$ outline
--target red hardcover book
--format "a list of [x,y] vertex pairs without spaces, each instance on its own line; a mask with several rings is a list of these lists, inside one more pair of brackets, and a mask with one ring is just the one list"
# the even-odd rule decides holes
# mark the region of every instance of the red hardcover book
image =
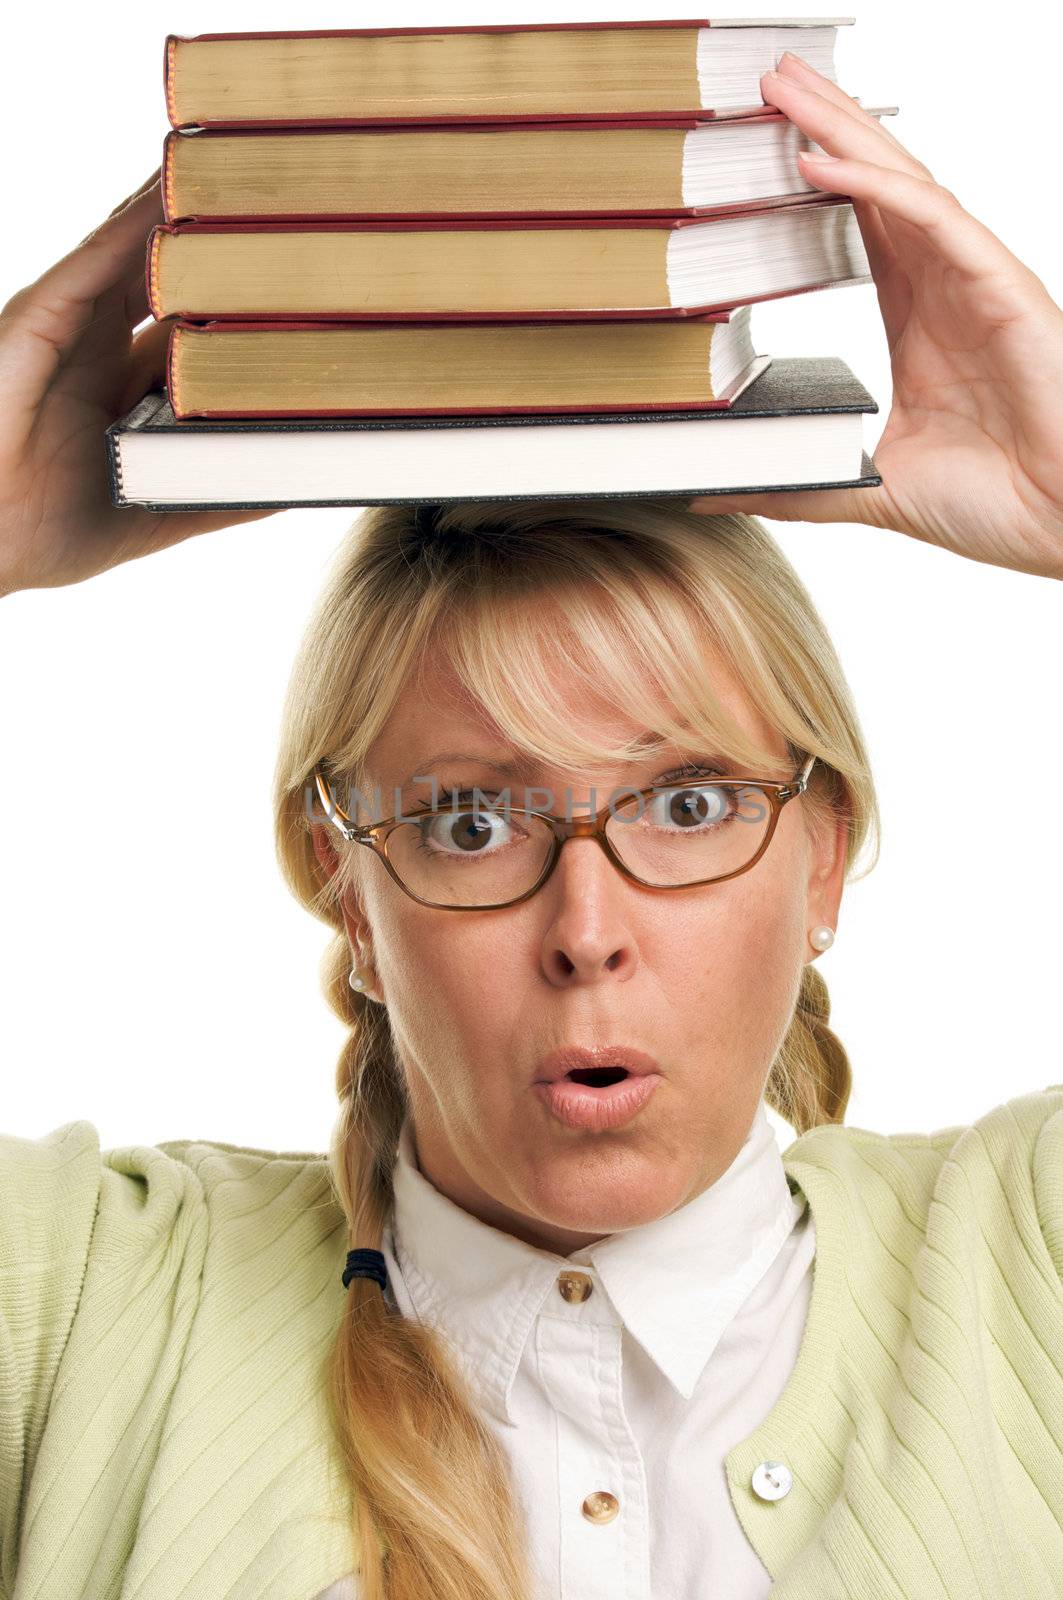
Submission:
[[[548,218],[509,219],[466,217],[460,222],[398,218],[387,222],[323,220],[314,224],[271,221],[158,223],[148,237],[146,270],[147,298],[154,317],[180,316],[188,320],[324,321],[419,320],[465,321],[689,316],[841,284],[869,281],[870,272],[848,196],[821,195],[800,205],[766,204],[719,216]],[[715,280],[730,285],[730,292],[688,300],[681,286],[671,297],[671,246],[645,248],[618,235],[653,230],[663,235],[737,228],[752,236],[748,258]],[[491,304],[511,292],[509,274],[534,254],[549,270],[553,261],[540,236],[546,230],[563,230],[574,237],[558,248],[580,246],[578,236],[593,230],[618,230],[610,244],[582,251],[583,266],[572,279],[583,299],[570,295],[562,305],[523,304],[519,307]],[[598,297],[607,253],[628,244],[648,264],[638,280],[655,279],[661,293],[639,304],[602,304]],[[195,241],[216,239],[236,234],[247,244],[227,254],[222,273],[213,264],[214,304],[195,303],[204,264]],[[402,308],[391,296],[399,267],[408,272],[419,267],[425,294],[440,303]],[[462,257],[445,276],[443,251],[432,251],[421,240],[399,246],[402,235],[450,234]],[[764,280],[775,264],[771,254],[792,239],[813,249],[786,267],[794,281]],[[313,241],[333,233],[346,236],[377,235],[380,242],[327,252]],[[254,297],[253,272],[277,275],[267,289],[274,298],[286,295],[291,303],[266,308]],[[513,231],[526,235],[513,246],[473,243],[472,235],[500,236]],[[284,233],[293,241],[280,257],[262,247],[268,237]],[[325,283],[336,284],[335,304],[313,304]],[[684,271],[678,250],[675,254],[677,281]],[[809,275],[809,258],[821,265]]]
[[[165,222],[298,222],[409,219],[521,218],[531,216],[712,216],[757,209],[767,204],[802,203],[823,196],[800,174],[796,151],[815,147],[783,113],[764,108],[766,112],[704,122],[690,116],[651,123],[642,120],[518,123],[514,122],[387,127],[172,130],[164,138],[161,183]],[[460,201],[454,208],[417,202],[449,193]],[[867,107],[876,116],[896,115],[897,107]],[[683,202],[691,195],[720,196],[709,203]],[[749,177],[733,176],[748,165]],[[345,193],[349,209],[336,202]]]
[[[351,418],[355,416],[548,416],[655,411],[727,410],[771,362],[751,349],[748,306],[664,322],[658,318],[612,323],[543,322],[536,317],[521,323],[353,322],[174,322],[166,355],[166,387],[175,418]],[[226,396],[229,406],[209,405],[210,394]],[[342,406],[310,402],[325,398],[345,398]],[[519,395],[519,402],[498,403],[498,395]],[[440,394],[459,395],[455,403],[438,403]]]
[[166,36],[163,73],[168,113],[172,127],[277,127],[575,119],[666,120],[679,114],[704,119],[770,111],[759,93],[759,79],[788,47],[832,78],[836,27],[853,23],[852,17],[643,20],[386,28],[230,32]]

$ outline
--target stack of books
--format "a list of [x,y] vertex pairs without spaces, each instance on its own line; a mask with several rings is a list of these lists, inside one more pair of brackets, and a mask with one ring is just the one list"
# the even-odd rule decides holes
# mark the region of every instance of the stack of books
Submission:
[[752,345],[753,303],[871,279],[851,201],[813,189],[798,169],[797,150],[815,146],[760,96],[759,79],[788,47],[832,79],[837,18],[204,34],[166,38],[165,89],[170,124],[161,165],[165,222],[151,232],[146,271],[151,314],[171,321],[166,383],[107,431],[113,501],[164,510],[649,494],[879,483],[862,443],[862,417],[877,405],[840,358],[770,358]]

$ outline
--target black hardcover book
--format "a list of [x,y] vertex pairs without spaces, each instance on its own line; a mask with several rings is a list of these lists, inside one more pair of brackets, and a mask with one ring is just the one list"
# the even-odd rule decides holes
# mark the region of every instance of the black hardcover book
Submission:
[[871,486],[882,481],[862,444],[862,415],[878,412],[878,404],[841,359],[832,356],[776,358],[728,409],[556,415],[439,416],[240,420],[175,419],[164,390],[153,391],[106,430],[112,501],[119,506],[138,504],[157,512],[447,502],[466,500],[605,498]]

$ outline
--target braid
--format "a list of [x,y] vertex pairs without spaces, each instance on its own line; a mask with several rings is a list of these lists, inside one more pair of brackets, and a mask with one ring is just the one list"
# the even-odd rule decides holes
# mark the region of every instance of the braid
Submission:
[[800,1133],[824,1123],[842,1123],[852,1087],[852,1071],[846,1050],[829,1025],[830,1003],[828,988],[814,961],[804,965],[793,1019],[768,1077],[765,1093],[766,1102]]
[[[330,1417],[352,1480],[360,1592],[368,1600],[420,1600],[425,1594],[455,1600],[522,1600],[530,1593],[527,1557],[508,1458],[480,1412],[447,1346],[429,1326],[391,1313],[377,1283],[356,1276],[350,1284],[337,1337],[329,1353],[327,1375]],[[351,990],[347,981],[350,953],[344,933],[338,932],[326,954],[322,978],[330,1003],[351,1028],[337,1063],[337,1089],[342,1110],[332,1139],[331,1168],[353,1246],[378,1249],[393,1206],[392,1172],[406,1106],[406,1095],[385,1006]],[[431,1507],[430,1537],[411,1542],[408,1529]],[[468,1498],[456,1504],[450,1492],[457,1470]]]

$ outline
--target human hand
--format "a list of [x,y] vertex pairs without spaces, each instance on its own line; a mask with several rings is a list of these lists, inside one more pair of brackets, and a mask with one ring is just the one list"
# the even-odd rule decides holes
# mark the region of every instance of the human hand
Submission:
[[104,430],[163,379],[170,323],[154,322],[134,339],[131,330],[150,313],[145,292],[146,239],[153,225],[162,220],[159,169],[73,250],[16,294],[0,309],[0,593],[73,584],[123,562],[168,547],[194,535],[272,514],[272,509],[219,513],[153,513],[139,507],[115,507],[110,499]]
[[865,109],[807,64],[787,53],[761,81],[762,95],[835,159],[818,160],[802,151],[802,167],[808,180],[825,191],[852,196],[886,331],[893,378],[892,406],[874,455],[883,483],[869,488],[700,496],[690,504],[698,512],[746,511],[781,520],[856,522],[893,529],[977,561],[1046,576],[1063,577],[1063,313],[1040,280]]

